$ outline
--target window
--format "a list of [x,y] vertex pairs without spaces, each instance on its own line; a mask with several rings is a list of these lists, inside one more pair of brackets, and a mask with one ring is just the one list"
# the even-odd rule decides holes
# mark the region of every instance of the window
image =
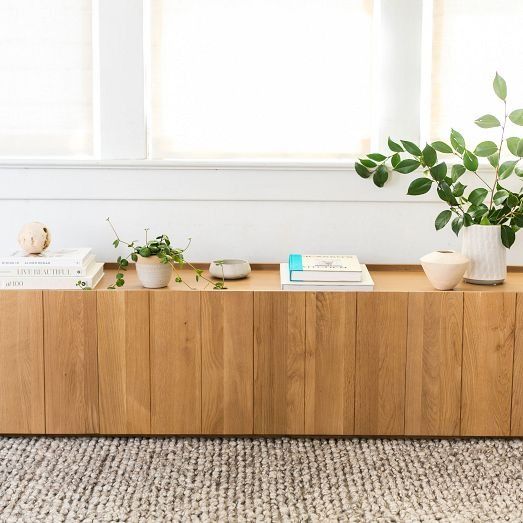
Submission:
[[482,130],[473,124],[475,119],[486,113],[503,116],[503,106],[492,92],[492,81],[497,70],[506,79],[508,86],[508,97],[513,108],[523,105],[523,76],[521,42],[521,22],[523,18],[523,1],[517,0],[433,0],[431,123],[430,134],[433,139],[447,138],[451,127],[464,131],[466,135],[474,144],[500,135],[497,129]]
[[371,0],[198,0],[151,0],[151,98],[150,141],[152,156],[156,158],[197,157],[327,157],[354,156],[370,147],[372,120],[373,6]]
[[92,73],[91,0],[1,0],[0,8],[0,156],[31,157],[89,155],[92,150]]

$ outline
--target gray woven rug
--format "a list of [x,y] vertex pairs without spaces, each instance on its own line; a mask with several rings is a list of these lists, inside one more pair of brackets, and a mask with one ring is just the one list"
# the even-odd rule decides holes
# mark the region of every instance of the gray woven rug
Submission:
[[510,440],[426,441],[343,439],[265,439],[131,438],[0,438],[0,521],[303,521],[522,521],[523,497],[523,442]]

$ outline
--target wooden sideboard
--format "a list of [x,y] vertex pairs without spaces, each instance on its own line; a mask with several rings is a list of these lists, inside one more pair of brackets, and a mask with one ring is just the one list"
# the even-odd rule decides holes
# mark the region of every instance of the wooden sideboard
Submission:
[[125,288],[114,291],[104,290],[115,271],[109,271],[96,291],[0,291],[0,434],[93,434],[314,435],[425,436],[523,436],[523,273],[510,273],[506,283],[495,288],[463,284],[453,292],[434,292],[422,272],[414,270],[372,270],[376,285],[373,293],[280,292],[278,270],[255,270],[247,280],[227,283],[227,291],[192,291],[174,282],[168,290],[143,290],[130,270]]

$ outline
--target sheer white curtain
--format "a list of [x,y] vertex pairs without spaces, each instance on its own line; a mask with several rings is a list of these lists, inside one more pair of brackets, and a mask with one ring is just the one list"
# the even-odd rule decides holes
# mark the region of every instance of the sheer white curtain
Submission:
[[149,125],[151,151],[154,158],[198,157],[306,157],[311,158],[353,156],[369,148],[373,115],[372,82],[374,34],[373,33],[373,0],[151,0],[151,76],[150,80],[151,110]]
[[92,69],[91,0],[0,0],[0,156],[28,157],[90,155],[92,151],[93,134],[92,113]]
[[448,138],[448,133],[451,127],[462,131],[471,143],[467,144],[471,149],[480,141],[491,139],[499,134],[496,129],[481,129],[473,123],[476,118],[488,113],[496,115],[500,120],[503,115],[503,103],[493,94],[492,83],[496,71],[507,80],[508,88],[508,104],[514,109],[523,107],[523,58],[521,30],[523,19],[523,0],[433,0],[433,13],[431,118],[430,137],[434,139]]

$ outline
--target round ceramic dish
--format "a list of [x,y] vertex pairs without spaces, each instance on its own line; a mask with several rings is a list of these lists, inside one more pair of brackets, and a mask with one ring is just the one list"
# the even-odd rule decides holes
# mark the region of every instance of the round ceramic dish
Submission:
[[211,262],[209,270],[210,273],[213,277],[222,279],[222,277],[226,280],[231,280],[245,278],[250,274],[251,268],[248,262],[249,261],[236,259],[227,259],[223,260],[218,260]]

